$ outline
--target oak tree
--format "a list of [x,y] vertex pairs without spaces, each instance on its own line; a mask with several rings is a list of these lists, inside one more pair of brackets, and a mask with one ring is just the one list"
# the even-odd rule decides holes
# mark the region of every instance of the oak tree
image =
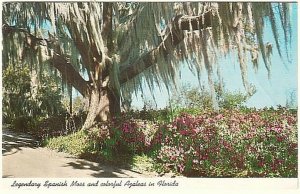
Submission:
[[50,66],[49,71],[60,78],[66,83],[71,85],[89,100],[88,114],[83,128],[88,130],[96,119],[105,120],[120,113],[120,103],[131,96],[133,92],[141,88],[143,78],[152,90],[155,84],[169,88],[175,85],[181,65],[186,65],[200,77],[202,71],[206,71],[214,108],[218,110],[218,105],[215,99],[215,93],[213,73],[220,70],[216,60],[232,51],[236,53],[239,61],[242,79],[246,90],[251,93],[251,86],[247,81],[248,56],[250,56],[254,68],[258,67],[260,56],[266,68],[270,73],[270,62],[269,57],[272,51],[272,45],[264,42],[263,35],[264,25],[266,21],[270,23],[280,56],[283,49],[278,40],[279,34],[277,29],[283,28],[286,45],[290,40],[289,3],[253,3],[239,2],[223,3],[201,2],[170,2],[166,3],[156,2],[147,3],[143,2],[33,2],[3,2],[2,21],[3,45],[3,68],[9,64],[30,63],[35,70]]

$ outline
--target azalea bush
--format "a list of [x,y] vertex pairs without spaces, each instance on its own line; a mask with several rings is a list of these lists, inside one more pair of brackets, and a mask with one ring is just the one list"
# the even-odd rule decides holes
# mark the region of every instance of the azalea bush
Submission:
[[158,129],[158,125],[156,122],[152,121],[135,118],[130,114],[123,114],[120,118],[115,118],[109,122],[101,123],[93,128],[90,132],[90,136],[96,143],[96,147],[103,152],[104,151],[108,158],[115,154],[125,153],[130,154],[137,154],[146,153],[150,148],[151,141],[155,133]]
[[297,177],[297,123],[296,114],[284,108],[278,108],[277,110],[273,109],[253,110],[249,109],[242,111],[234,109],[232,110],[224,110],[219,113],[208,111],[196,116],[188,114],[183,114],[177,117],[172,123],[161,126],[152,141],[152,145],[156,145],[157,150],[157,161],[163,164],[165,170],[170,170],[192,176],[219,177],[233,176],[252,177]]
[[[178,110],[172,120],[164,119],[157,121],[150,119],[155,114],[161,115],[154,111],[146,114],[140,114],[136,112],[124,113],[119,117],[109,121],[99,123],[84,134],[84,138],[89,144],[82,149],[81,143],[75,144],[71,151],[66,148],[66,142],[78,142],[82,136],[71,134],[63,138],[59,137],[49,142],[50,147],[74,153],[81,156],[96,157],[105,161],[130,163],[135,156],[142,155],[149,157],[153,163],[153,167],[160,172],[166,172],[171,171],[188,176],[205,177],[297,177],[297,112],[280,107],[276,109],[268,108],[259,110],[246,108],[242,109],[223,109],[217,113],[211,110],[192,111]],[[171,110],[165,110],[165,114],[170,114]]]

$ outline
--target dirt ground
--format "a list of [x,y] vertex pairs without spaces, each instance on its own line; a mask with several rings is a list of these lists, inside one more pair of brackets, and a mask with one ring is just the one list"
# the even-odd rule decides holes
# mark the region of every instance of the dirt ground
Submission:
[[103,165],[85,160],[76,158],[64,153],[60,153],[49,149],[37,146],[37,142],[30,136],[22,133],[17,133],[7,128],[3,127],[2,130],[2,156],[3,178],[45,178],[78,178],[113,177],[128,178],[132,177],[136,178],[143,177],[155,177],[157,174],[141,172],[136,172],[132,170],[120,168],[112,166]]

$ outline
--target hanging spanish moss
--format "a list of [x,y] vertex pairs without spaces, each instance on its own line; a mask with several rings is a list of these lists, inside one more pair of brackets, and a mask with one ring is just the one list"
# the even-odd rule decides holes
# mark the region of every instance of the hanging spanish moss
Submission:
[[[118,2],[110,3],[112,11],[112,20],[107,19],[107,3],[95,2],[62,3],[50,2],[5,2],[3,6],[3,49],[3,65],[21,63],[29,63],[37,72],[49,66],[48,70],[57,76],[57,68],[61,73],[60,78],[64,80],[63,83],[73,84],[84,95],[83,84],[72,82],[71,78],[62,74],[64,67],[66,72],[70,72],[67,66],[58,66],[62,64],[70,64],[84,81],[95,84],[100,80],[105,81],[105,76],[109,77],[109,87],[121,95],[122,101],[126,100],[139,91],[143,92],[143,85],[145,81],[152,92],[157,84],[161,90],[163,86],[169,90],[177,85],[181,67],[185,65],[200,78],[206,70],[212,97],[217,110],[215,96],[213,74],[218,73],[218,80],[222,81],[217,59],[230,53],[236,53],[239,62],[243,85],[250,94],[251,88],[247,76],[250,60],[257,71],[260,57],[270,77],[271,70],[270,57],[273,46],[264,42],[263,31],[266,22],[270,23],[278,52],[281,57],[283,53],[283,47],[279,42],[279,28],[284,31],[285,48],[286,54],[291,40],[291,28],[289,20],[289,3],[254,3],[234,2],[230,3],[180,2],[170,2],[166,3],[154,2],[149,3],[141,2],[128,3],[124,2]],[[276,17],[274,13],[279,13],[280,17]],[[76,74],[71,72],[69,76],[73,76]],[[111,46],[107,43],[111,39]]]

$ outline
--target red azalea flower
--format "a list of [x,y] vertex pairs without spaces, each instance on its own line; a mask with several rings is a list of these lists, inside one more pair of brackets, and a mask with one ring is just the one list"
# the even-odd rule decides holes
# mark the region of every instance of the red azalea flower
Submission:
[[184,135],[189,135],[189,131],[186,130],[183,130],[179,131],[180,134],[186,136]]
[[201,131],[199,128],[193,128],[192,131],[197,134]]

